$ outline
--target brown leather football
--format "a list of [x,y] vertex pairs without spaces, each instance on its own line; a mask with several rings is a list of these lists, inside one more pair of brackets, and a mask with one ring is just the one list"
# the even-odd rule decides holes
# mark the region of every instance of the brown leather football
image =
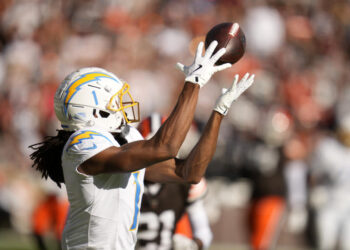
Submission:
[[210,44],[213,40],[217,40],[218,44],[214,52],[214,54],[221,48],[225,47],[226,51],[224,55],[217,61],[216,66],[225,63],[229,63],[234,64],[240,59],[241,59],[245,52],[246,42],[245,36],[243,31],[237,23],[232,23],[228,22],[226,23],[221,23],[216,25],[207,33],[205,41],[205,48],[207,49]]

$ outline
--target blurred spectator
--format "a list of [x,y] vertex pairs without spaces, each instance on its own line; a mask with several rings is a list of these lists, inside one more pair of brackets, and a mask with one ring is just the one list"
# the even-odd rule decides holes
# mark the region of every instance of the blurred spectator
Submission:
[[308,188],[307,184],[309,171],[307,163],[307,158],[310,148],[310,135],[295,132],[285,144],[283,148],[284,155],[286,156],[286,161],[284,169],[284,176],[286,180],[287,188],[287,202],[288,208],[287,231],[294,233],[305,233],[308,220]]
[[328,134],[321,135],[315,147],[311,163],[312,190],[311,197],[312,205],[316,212],[316,217],[315,224],[317,236],[317,242],[318,248],[323,250],[337,249],[338,244],[341,249],[350,249],[349,235],[350,231],[350,201],[348,193],[349,188],[350,166],[350,127],[347,121],[348,117],[344,116],[339,119],[336,135]]
[[32,221],[33,235],[37,244],[37,249],[41,250],[45,250],[49,249],[45,242],[45,236],[49,235],[50,233],[54,233],[54,237],[57,245],[57,249],[61,249],[61,244],[60,244],[62,233],[65,223],[69,204],[67,199],[58,196],[54,193],[48,193],[40,203],[34,209],[32,217]]
[[274,8],[267,6],[260,6],[258,7],[253,7],[249,8],[247,12],[244,20],[246,36],[248,41],[247,45],[249,50],[261,56],[266,57],[270,56],[277,52],[283,45],[285,38],[285,25],[280,13]]

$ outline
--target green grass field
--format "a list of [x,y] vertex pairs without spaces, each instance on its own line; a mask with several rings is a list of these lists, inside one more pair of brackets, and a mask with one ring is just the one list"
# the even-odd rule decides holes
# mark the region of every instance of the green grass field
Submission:
[[[29,235],[19,234],[11,230],[0,230],[0,250],[37,250],[34,239]],[[223,243],[213,242],[213,243],[209,250],[247,250],[251,249],[248,246],[227,244]],[[54,250],[57,249],[54,239],[51,235],[46,238],[46,242],[48,245],[50,250]],[[278,247],[277,250],[309,250],[311,249],[299,248],[297,249],[292,247]]]
[[[34,239],[29,235],[22,235],[10,230],[0,230],[0,250],[37,250]],[[221,244],[213,244],[213,246],[209,249],[212,250],[248,250],[249,248],[242,246],[236,246]],[[46,239],[47,244],[49,244],[49,249],[51,250],[55,250],[56,248],[55,243],[53,237],[48,236]]]
[[[33,238],[29,235],[25,235],[19,234],[11,230],[0,230],[0,250],[37,250],[36,246],[34,238]],[[56,249],[54,239],[51,237],[47,237],[46,241],[49,247],[49,249]]]

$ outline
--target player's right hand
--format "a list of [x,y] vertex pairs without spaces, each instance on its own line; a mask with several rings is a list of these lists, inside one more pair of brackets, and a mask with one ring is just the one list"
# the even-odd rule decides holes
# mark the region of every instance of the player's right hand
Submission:
[[203,46],[204,48],[204,43],[200,42],[197,49],[193,64],[189,66],[185,66],[179,62],[176,66],[186,75],[185,81],[200,85],[201,88],[206,84],[214,73],[228,68],[232,66],[232,64],[228,63],[217,66],[214,65],[226,51],[226,48],[222,48],[213,55],[213,53],[218,43],[217,41],[213,41],[205,52],[204,56],[202,56]]
[[238,82],[239,77],[237,73],[235,76],[234,81],[230,89],[222,89],[222,93],[220,97],[217,100],[215,105],[214,110],[224,115],[226,115],[233,102],[234,101],[246,90],[253,84],[255,75],[253,73],[250,77],[249,74],[250,73],[246,73],[242,79]]

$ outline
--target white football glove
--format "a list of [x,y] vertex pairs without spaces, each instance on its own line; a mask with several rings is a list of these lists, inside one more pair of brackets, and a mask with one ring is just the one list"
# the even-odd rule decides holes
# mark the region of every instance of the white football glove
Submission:
[[179,234],[175,234],[173,237],[173,249],[176,250],[198,250],[199,248],[196,242],[193,240],[183,235]]
[[221,48],[216,54],[212,55],[218,43],[217,41],[213,41],[205,52],[203,57],[202,54],[204,43],[200,42],[197,49],[193,64],[189,66],[185,66],[179,62],[175,65],[186,75],[185,81],[200,85],[201,88],[206,84],[214,73],[228,68],[232,66],[232,64],[228,63],[223,64],[215,67],[215,64],[219,59],[226,51],[226,48]]
[[238,82],[239,77],[238,74],[235,75],[233,83],[230,89],[222,89],[222,93],[220,97],[217,100],[215,105],[214,110],[224,115],[226,115],[233,102],[234,101],[247,89],[253,84],[254,80],[254,74],[249,77],[249,73],[246,73],[242,79]]

